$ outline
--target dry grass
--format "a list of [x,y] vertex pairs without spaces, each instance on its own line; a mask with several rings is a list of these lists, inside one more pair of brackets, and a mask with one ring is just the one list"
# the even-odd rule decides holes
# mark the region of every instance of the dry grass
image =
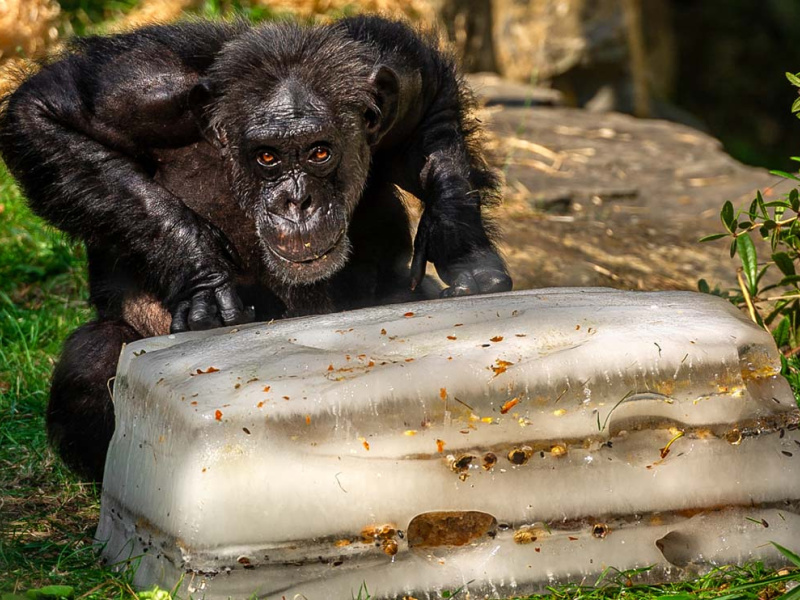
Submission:
[[[63,20],[57,0],[0,0],[0,97],[13,91],[26,73],[35,68],[34,58],[59,50],[59,23]],[[251,0],[250,7],[262,7],[280,14],[292,14],[302,18],[324,21],[335,16],[355,12],[369,12],[421,22],[432,23],[436,21],[435,3],[431,0]],[[136,8],[103,25],[103,30],[107,32],[125,31],[149,24],[172,22],[191,12],[202,12],[210,0],[142,0]]]
[[379,13],[388,16],[403,17],[416,21],[433,22],[436,18],[434,3],[429,0],[260,0],[256,3],[272,9],[294,13],[305,17],[335,14],[347,11]]
[[58,36],[57,24],[60,8],[55,0],[0,0],[0,97],[13,90],[20,79],[19,73],[30,67],[30,57],[39,56],[55,43]]
[[202,3],[198,0],[143,0],[139,6],[108,26],[108,31],[123,31],[150,24],[167,23],[177,20],[189,10],[197,7]]
[[12,56],[34,56],[44,51],[48,45],[55,41],[57,34],[56,24],[60,10],[59,6],[55,0],[0,0],[0,59]]

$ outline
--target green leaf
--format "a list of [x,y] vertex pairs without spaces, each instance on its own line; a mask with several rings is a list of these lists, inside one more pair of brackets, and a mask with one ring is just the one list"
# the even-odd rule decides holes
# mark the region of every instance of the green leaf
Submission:
[[757,277],[758,273],[757,262],[757,255],[755,246],[749,235],[740,235],[736,240],[737,248],[741,261],[746,279],[748,283],[749,291],[751,295],[756,295],[757,291]]
[[798,194],[798,190],[795,188],[789,192],[789,199],[792,209],[796,212],[800,211],[800,194]]
[[800,556],[791,551],[784,547],[774,542],[770,542],[780,553],[796,567],[800,568]]
[[787,72],[786,71],[786,76],[789,82],[793,85],[800,87],[800,77],[797,75]]
[[710,287],[708,283],[705,279],[700,279],[697,283],[698,291],[701,293],[706,293],[706,294],[710,293]]
[[791,112],[794,113],[800,112],[800,97],[798,97],[793,103],[791,108]]
[[779,286],[783,286],[792,285],[800,281],[800,275],[792,275],[783,278],[779,283]]
[[788,592],[775,599],[777,600],[800,600],[800,586],[797,586]]
[[144,591],[138,593],[137,596],[138,600],[172,600],[171,594],[166,590],[161,589],[156,585],[152,590]]
[[[772,323],[774,319],[780,315],[787,303],[786,300],[782,302],[777,302],[775,307],[767,316],[763,321],[768,325]],[[790,333],[791,336],[791,330]]]
[[26,597],[32,600],[70,599],[74,598],[75,592],[74,587],[61,585],[52,585],[26,591]]
[[730,257],[732,258],[736,255],[737,247],[737,242],[735,238],[731,243],[730,252]]
[[778,326],[774,329],[773,334],[776,344],[779,348],[789,344],[790,328],[790,320],[788,316],[784,316],[779,323]]
[[782,177],[787,179],[791,179],[796,181],[800,181],[800,179],[797,175],[789,173],[784,171],[778,170],[770,170],[771,174]]
[[756,201],[764,219],[768,219],[768,215],[761,191],[757,191],[757,193],[755,201]]
[[783,274],[788,276],[796,274],[794,263],[787,252],[779,252],[772,254],[771,258],[775,263]]
[[766,208],[767,207],[776,207],[791,208],[791,204],[786,201],[782,200],[774,200],[776,201],[772,201],[765,203]]
[[730,235],[727,233],[716,233],[718,234],[713,234],[706,236],[705,236],[698,241],[700,242],[706,242],[716,240],[724,237],[728,237]]
[[726,201],[724,204],[720,215],[723,225],[731,232],[735,231],[735,222],[734,209],[732,204],[730,201]]
[[779,286],[776,284],[771,284],[760,288],[759,293],[762,294],[766,292],[767,291],[777,288]]

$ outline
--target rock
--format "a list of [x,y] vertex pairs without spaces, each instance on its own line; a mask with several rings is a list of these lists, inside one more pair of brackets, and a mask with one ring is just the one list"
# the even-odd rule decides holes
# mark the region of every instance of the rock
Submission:
[[761,169],[744,166],[726,154],[717,140],[687,126],[659,120],[644,120],[616,113],[594,114],[579,109],[511,106],[495,104],[484,109],[481,119],[489,123],[493,149],[506,174],[505,204],[496,217],[504,232],[502,248],[509,262],[516,289],[569,285],[605,285],[633,289],[695,289],[699,278],[728,287],[734,287],[736,263],[730,260],[725,240],[700,245],[699,237],[723,230],[718,215],[724,201],[731,200],[737,208],[749,204],[758,188],[764,190],[768,197],[776,197],[787,186]]
[[469,86],[482,100],[485,105],[490,106],[497,104],[508,106],[528,107],[533,106],[564,106],[563,94],[555,89],[527,84],[505,79],[494,73],[483,72],[470,74],[466,76]]
[[637,82],[645,87],[647,110],[663,111],[660,102],[651,104],[649,96],[659,99],[668,98],[673,89],[676,58],[670,11],[670,0],[625,1],[613,0],[529,0],[483,0],[477,3],[464,0],[443,0],[437,12],[467,71],[495,71],[505,78],[520,82],[550,85],[564,93],[570,105],[589,106],[596,111],[618,110],[632,113],[634,109],[634,87]]

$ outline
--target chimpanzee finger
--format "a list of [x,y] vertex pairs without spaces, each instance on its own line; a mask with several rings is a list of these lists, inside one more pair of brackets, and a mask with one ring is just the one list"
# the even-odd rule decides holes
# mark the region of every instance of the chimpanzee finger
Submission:
[[255,307],[251,305],[245,307],[243,315],[242,323],[252,323],[255,319]]
[[425,275],[427,264],[427,236],[423,229],[421,222],[414,243],[414,249],[410,269],[410,276],[411,282],[410,286],[412,291],[421,283]]
[[246,316],[244,310],[242,303],[235,291],[234,287],[230,283],[226,283],[214,290],[216,301],[220,316],[224,325],[233,325],[243,323]]
[[188,323],[188,314],[191,304],[189,301],[181,301],[172,313],[172,319],[170,327],[170,333],[178,333],[188,331],[189,328]]
[[477,293],[480,291],[477,283],[469,271],[463,271],[457,275],[452,285],[441,292],[440,296],[444,298],[471,295]]
[[222,324],[217,312],[217,307],[214,294],[211,290],[201,290],[192,297],[192,306],[189,312],[188,317],[189,328],[193,331],[205,330],[221,326]]
[[510,291],[513,285],[510,277],[504,270],[490,269],[481,269],[473,270],[472,274],[477,284],[480,293],[494,293]]

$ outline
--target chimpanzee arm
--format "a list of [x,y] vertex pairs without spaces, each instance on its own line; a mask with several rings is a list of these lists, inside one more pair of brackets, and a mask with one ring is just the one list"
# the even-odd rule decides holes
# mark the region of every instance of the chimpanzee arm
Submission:
[[424,277],[427,260],[433,262],[440,276],[450,287],[443,292],[444,296],[505,291],[511,289],[512,283],[505,266],[495,248],[481,208],[499,200],[501,180],[486,162],[481,149],[478,123],[471,113],[475,103],[462,81],[452,58],[438,49],[435,36],[418,33],[405,25],[376,17],[356,17],[342,22],[354,39],[369,43],[376,51],[376,62],[392,69],[398,75],[399,87],[397,117],[392,127],[383,137],[375,151],[385,159],[388,155],[395,156],[395,182],[424,201],[425,209],[416,234],[411,271],[412,287]]
[[426,205],[414,240],[414,254],[411,266],[412,285],[424,277],[426,261],[433,262],[441,279],[450,286],[441,295],[447,296],[508,291],[513,285],[503,261],[497,252],[487,229],[487,218],[481,209],[499,200],[499,177],[487,165],[481,153],[479,143],[464,112],[466,108],[464,99],[455,91],[452,95],[447,91],[437,99],[423,118],[419,128],[420,138],[415,145],[425,161],[419,173],[419,190],[408,190],[417,193]]
[[0,150],[10,170],[20,183],[34,211],[60,229],[127,262],[171,311],[190,303],[189,325],[196,329],[213,325],[218,313],[225,324],[242,321],[243,310],[230,282],[236,254],[223,235],[151,178],[154,170],[149,150],[158,146],[187,144],[201,136],[186,102],[191,88],[234,28],[224,26],[194,25],[148,28],[132,34],[79,41],[65,58],[50,64],[22,84],[8,100],[0,125]]

